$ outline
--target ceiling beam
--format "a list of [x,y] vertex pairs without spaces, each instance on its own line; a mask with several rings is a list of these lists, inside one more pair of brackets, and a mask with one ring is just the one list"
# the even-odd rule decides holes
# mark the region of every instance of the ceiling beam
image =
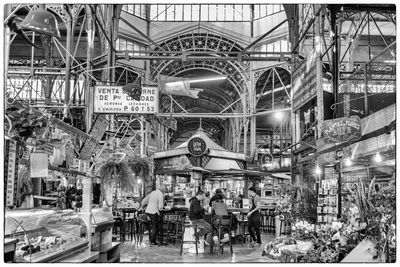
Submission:
[[321,5],[319,9],[317,11],[313,17],[309,22],[305,30],[302,35],[297,42],[293,48],[291,52],[291,53],[295,54],[298,52],[296,51],[299,45],[306,35],[308,31],[313,24],[317,15],[318,17],[321,11],[323,7],[324,9],[325,7],[325,5]]
[[252,47],[257,43],[266,37],[277,29],[289,20],[285,19],[285,20],[281,22],[270,30],[258,38],[242,50],[242,52],[246,52],[248,49]]
[[145,34],[141,31],[128,21],[122,17],[120,17],[120,21],[124,22],[127,25],[133,29],[148,41],[152,44],[159,48],[161,51],[165,51],[164,50],[160,45]]
[[[186,62],[187,61],[199,61],[204,60],[227,61],[237,61],[239,57],[226,56],[228,57],[220,56],[222,57],[214,56],[187,56]],[[159,56],[153,56],[129,55],[129,59],[138,60],[182,60],[182,56],[165,55]],[[256,57],[252,56],[254,57],[244,57],[243,56],[242,61],[274,61],[287,62],[285,61],[291,60],[289,56],[284,58],[283,61],[281,57]],[[117,55],[117,59],[126,59],[125,54],[126,53],[122,54],[120,53],[118,54]]]

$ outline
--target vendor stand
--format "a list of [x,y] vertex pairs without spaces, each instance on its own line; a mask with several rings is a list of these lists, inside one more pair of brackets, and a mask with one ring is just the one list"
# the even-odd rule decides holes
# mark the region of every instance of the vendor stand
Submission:
[[[189,208],[189,199],[194,196],[199,187],[205,191],[210,193],[210,198],[214,189],[221,188],[224,192],[226,203],[228,207],[228,211],[233,213],[237,218],[239,222],[238,228],[235,234],[243,236],[247,234],[247,213],[250,206],[245,202],[244,208],[239,208],[236,198],[240,194],[247,196],[247,189],[250,184],[259,185],[268,173],[252,170],[246,170],[247,160],[245,154],[233,152],[227,150],[217,144],[200,129],[196,133],[185,142],[174,149],[155,153],[154,159],[157,182],[166,185],[168,198],[167,204],[171,210],[169,214],[177,208]],[[274,208],[274,202],[264,198],[265,208]],[[164,225],[163,228],[168,227]]]

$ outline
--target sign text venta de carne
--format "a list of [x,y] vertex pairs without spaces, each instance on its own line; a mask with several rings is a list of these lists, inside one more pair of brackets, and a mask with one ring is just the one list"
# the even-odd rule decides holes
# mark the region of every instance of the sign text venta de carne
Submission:
[[137,114],[153,114],[158,113],[158,87],[142,87],[142,92],[141,96],[140,101],[133,100],[130,96],[123,92],[122,86],[109,86],[106,85],[102,86],[95,86],[94,101],[94,113],[114,113]]
[[345,117],[331,120],[323,121],[322,126],[322,131],[325,138],[327,142],[336,143],[344,142],[349,141],[355,141],[360,139],[362,134],[361,133],[361,124],[359,116],[353,116],[351,117]]

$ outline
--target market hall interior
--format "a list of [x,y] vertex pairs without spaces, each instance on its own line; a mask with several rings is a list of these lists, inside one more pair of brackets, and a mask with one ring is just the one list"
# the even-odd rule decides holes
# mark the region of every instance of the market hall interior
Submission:
[[301,263],[378,262],[395,262],[396,258],[396,17],[396,5],[390,4],[225,3],[178,3],[174,4],[129,2],[125,3],[8,3],[3,6],[3,124],[4,218],[3,237],[5,262],[34,263],[102,263],[107,262],[168,263],[297,262]]

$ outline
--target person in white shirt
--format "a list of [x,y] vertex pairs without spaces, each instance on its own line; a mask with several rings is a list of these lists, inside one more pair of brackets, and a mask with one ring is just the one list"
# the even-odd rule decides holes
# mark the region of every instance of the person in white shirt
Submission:
[[160,210],[162,210],[164,205],[164,197],[163,193],[165,189],[164,185],[160,185],[157,189],[154,190],[142,200],[141,204],[143,208],[143,206],[147,205],[145,212],[149,216],[151,224],[150,239],[150,244],[153,245],[159,245],[156,240],[157,238],[159,226],[161,220],[160,214]]

